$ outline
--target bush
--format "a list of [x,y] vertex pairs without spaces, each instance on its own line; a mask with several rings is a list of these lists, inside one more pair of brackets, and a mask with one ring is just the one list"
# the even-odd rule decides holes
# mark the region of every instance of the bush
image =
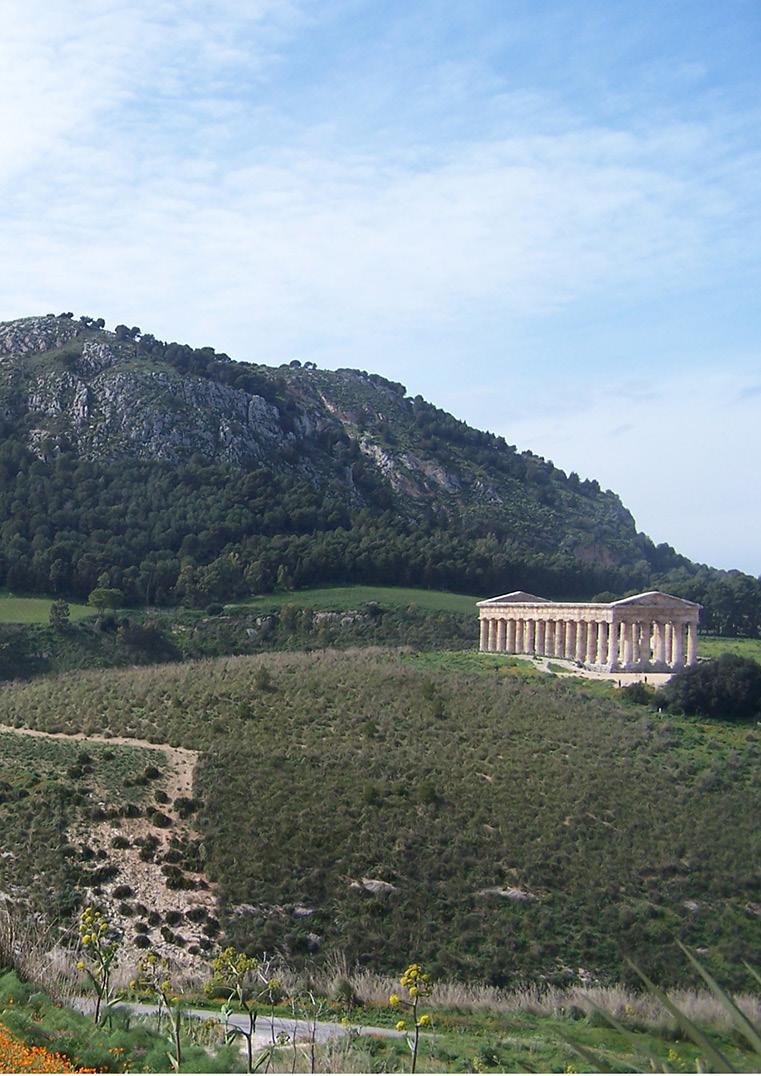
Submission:
[[216,602],[212,602],[206,607],[206,611],[207,615],[212,616],[218,616],[222,614],[224,610],[224,606],[220,603]]
[[666,708],[671,711],[732,720],[756,718],[761,718],[761,665],[750,659],[727,653],[716,659],[693,666],[676,674],[662,689],[662,696]]
[[623,687],[620,691],[620,696],[624,701],[635,704],[644,705],[651,705],[655,700],[655,689],[652,687],[641,682],[636,682]]

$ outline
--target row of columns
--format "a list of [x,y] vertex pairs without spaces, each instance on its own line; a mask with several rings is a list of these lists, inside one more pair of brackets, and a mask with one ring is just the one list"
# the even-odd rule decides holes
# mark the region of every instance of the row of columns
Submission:
[[621,622],[541,619],[495,618],[481,618],[480,650],[485,651],[534,654],[567,659],[590,665],[605,666],[612,671],[631,668],[678,669],[695,663],[697,656],[697,625],[691,622],[659,621],[629,621]]

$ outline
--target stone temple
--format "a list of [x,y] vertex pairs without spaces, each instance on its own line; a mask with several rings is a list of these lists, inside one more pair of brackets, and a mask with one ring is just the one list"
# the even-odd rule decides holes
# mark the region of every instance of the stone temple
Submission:
[[536,655],[572,660],[598,671],[676,671],[697,662],[697,630],[700,608],[698,604],[657,591],[651,591],[608,603],[557,602],[519,591],[478,602],[481,651]]

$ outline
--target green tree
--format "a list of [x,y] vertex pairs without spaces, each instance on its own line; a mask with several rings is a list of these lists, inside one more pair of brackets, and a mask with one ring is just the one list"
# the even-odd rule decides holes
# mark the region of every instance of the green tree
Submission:
[[120,607],[123,602],[123,594],[120,589],[98,586],[89,593],[88,600],[88,606],[95,608],[101,613],[108,609],[115,609]]
[[69,624],[70,612],[69,606],[65,599],[61,598],[54,601],[51,605],[49,616],[50,627],[57,631],[64,631]]
[[678,673],[666,684],[661,693],[667,709],[676,712],[682,712],[716,718],[731,719],[761,718],[761,666],[756,661],[727,652],[716,659],[693,666]]

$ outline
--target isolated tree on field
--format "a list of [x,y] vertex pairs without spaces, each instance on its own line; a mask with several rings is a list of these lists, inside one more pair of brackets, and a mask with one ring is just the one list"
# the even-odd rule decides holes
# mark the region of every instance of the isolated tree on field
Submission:
[[107,609],[114,609],[118,608],[122,605],[124,600],[122,591],[116,588],[99,586],[90,592],[88,599],[88,606],[97,609],[99,613],[103,613]]
[[70,613],[69,605],[65,599],[59,598],[51,604],[49,616],[50,627],[57,631],[61,631],[65,630],[69,623]]

